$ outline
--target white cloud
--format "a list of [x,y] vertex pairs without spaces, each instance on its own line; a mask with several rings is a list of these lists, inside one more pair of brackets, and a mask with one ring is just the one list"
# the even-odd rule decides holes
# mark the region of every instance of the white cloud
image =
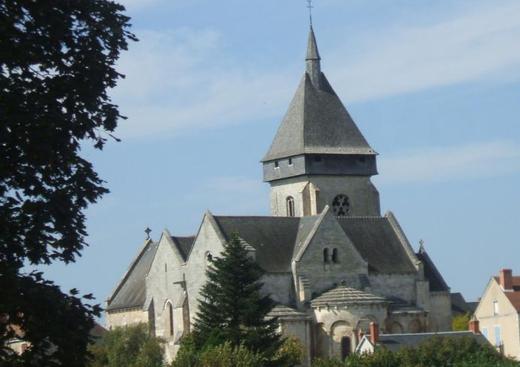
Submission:
[[206,203],[211,203],[211,210],[216,214],[220,214],[233,213],[233,215],[249,215],[253,213],[267,214],[267,210],[266,203],[268,203],[268,185],[257,178],[252,178],[240,176],[223,176],[221,177],[215,177],[211,178],[194,191],[196,195],[194,194],[193,200],[202,200]]
[[[131,45],[130,51],[124,54],[119,67],[127,77],[114,92],[115,100],[129,119],[120,125],[119,135],[123,137],[164,136],[190,131],[247,123],[264,119],[280,118],[294,90],[298,75],[276,66],[276,70],[256,70],[254,66],[249,66],[231,52],[221,34],[214,30],[177,29],[173,31],[136,31],[141,42]],[[518,75],[520,68],[520,49],[517,45],[520,38],[520,1],[489,2],[483,7],[473,7],[465,13],[453,15],[436,24],[419,27],[396,27],[363,36],[359,41],[360,50],[356,52],[341,44],[341,37],[337,37],[338,44],[333,54],[324,55],[329,76],[340,96],[347,102],[367,100],[464,82],[480,81],[488,77],[499,78],[504,76],[511,77],[514,70]],[[146,0],[127,0],[127,3],[146,4]]]
[[442,182],[483,177],[492,177],[520,171],[520,145],[507,141],[496,141],[492,142],[476,143],[447,147],[435,147],[400,153],[396,156],[384,157],[379,160],[379,169],[380,175],[375,179],[379,183],[391,183]]
[[339,48],[335,55],[328,55],[327,60],[336,61],[332,68],[335,85],[340,86],[341,95],[349,101],[366,100],[464,82],[481,80],[491,75],[495,78],[502,77],[511,77],[511,73],[516,66],[517,77],[520,64],[520,48],[517,43],[520,38],[520,1],[510,1],[508,2],[488,2],[485,7],[471,8],[466,14],[460,14],[436,24],[422,27],[402,27],[384,30],[366,36],[358,42],[362,48],[356,59],[352,61],[352,50]]
[[183,29],[172,32],[137,32],[140,40],[131,51],[122,57],[119,67],[122,73],[127,76],[113,93],[115,101],[120,104],[122,112],[130,118],[121,125],[120,134],[124,136],[133,136],[173,134],[188,130],[227,125],[247,121],[253,116],[268,116],[283,107],[293,85],[287,81],[286,74],[282,72],[276,73],[261,72],[234,65],[233,61],[227,59],[223,51],[225,45],[219,33],[213,30],[198,30]]

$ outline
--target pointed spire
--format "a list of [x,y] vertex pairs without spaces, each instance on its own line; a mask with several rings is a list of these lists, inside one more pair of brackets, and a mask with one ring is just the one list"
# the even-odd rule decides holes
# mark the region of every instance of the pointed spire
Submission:
[[320,61],[321,59],[319,53],[315,36],[314,31],[311,24],[309,33],[308,42],[306,60],[306,70],[313,84],[316,88],[320,88],[321,72],[321,65]]

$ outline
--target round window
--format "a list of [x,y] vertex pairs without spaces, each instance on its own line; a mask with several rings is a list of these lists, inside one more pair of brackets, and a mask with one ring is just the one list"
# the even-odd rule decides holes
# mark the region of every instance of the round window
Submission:
[[350,208],[350,204],[348,196],[347,196],[343,194],[339,194],[333,199],[332,206],[333,211],[336,216],[344,216],[348,215]]

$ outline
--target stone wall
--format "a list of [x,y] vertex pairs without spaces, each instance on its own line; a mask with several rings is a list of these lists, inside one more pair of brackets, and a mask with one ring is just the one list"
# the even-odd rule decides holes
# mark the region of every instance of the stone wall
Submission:
[[135,324],[144,323],[149,323],[148,311],[144,311],[140,308],[136,308],[132,309],[118,311],[114,311],[106,312],[106,326],[109,330],[116,327],[120,327],[127,326]]
[[[300,176],[271,182],[271,192],[270,196],[271,204],[271,213],[275,216],[283,216],[287,215],[286,208],[286,197],[291,196],[295,199],[296,216],[309,215],[316,213],[320,213],[326,205],[331,206],[334,197],[339,194],[343,194],[349,196],[350,206],[350,215],[359,216],[380,216],[380,211],[379,194],[369,177],[361,176]],[[304,188],[308,183],[312,183],[318,189],[316,207],[310,209],[309,213],[304,212],[304,207],[309,207],[311,203],[306,202],[311,200],[310,195],[303,195]]]

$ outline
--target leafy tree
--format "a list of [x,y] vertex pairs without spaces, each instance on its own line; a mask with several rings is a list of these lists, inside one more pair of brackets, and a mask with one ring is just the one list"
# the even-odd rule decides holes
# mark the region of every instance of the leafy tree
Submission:
[[[121,76],[113,67],[121,51],[127,49],[127,41],[136,39],[129,31],[129,18],[123,14],[124,7],[109,0],[56,0],[50,1],[10,0],[0,2],[0,317],[0,364],[12,366],[84,366],[89,332],[93,325],[93,316],[99,314],[99,306],[87,304],[91,296],[80,297],[74,289],[67,295],[51,282],[44,279],[41,273],[24,271],[24,265],[50,264],[55,261],[73,262],[86,245],[85,209],[108,191],[91,164],[80,155],[80,145],[91,143],[96,148],[101,149],[122,116],[107,94]],[[17,328],[23,330],[23,337],[32,347],[20,357],[11,355],[4,343],[14,336]]]
[[151,336],[145,324],[140,324],[127,327],[114,329],[105,333],[99,342],[91,346],[91,352],[93,356],[89,367],[163,367],[163,352],[161,339]]
[[427,340],[415,347],[404,348],[396,352],[392,352],[384,348],[378,348],[373,354],[355,355],[351,355],[343,362],[332,359],[320,359],[313,361],[313,367],[433,367],[520,367],[520,363],[502,356],[488,344],[482,344],[471,338],[435,337]]
[[470,318],[471,317],[469,313],[465,313],[463,314],[457,315],[453,317],[452,322],[452,330],[455,331],[463,331],[468,330]]
[[243,346],[252,352],[259,353],[270,359],[274,356],[281,345],[282,341],[277,332],[278,324],[276,319],[266,317],[273,307],[273,303],[269,296],[262,296],[260,291],[262,286],[260,279],[264,272],[250,256],[238,236],[234,234],[230,240],[224,247],[222,257],[214,258],[207,272],[208,280],[201,292],[201,296],[193,334],[195,346],[200,350],[229,342],[231,346],[236,347]]

